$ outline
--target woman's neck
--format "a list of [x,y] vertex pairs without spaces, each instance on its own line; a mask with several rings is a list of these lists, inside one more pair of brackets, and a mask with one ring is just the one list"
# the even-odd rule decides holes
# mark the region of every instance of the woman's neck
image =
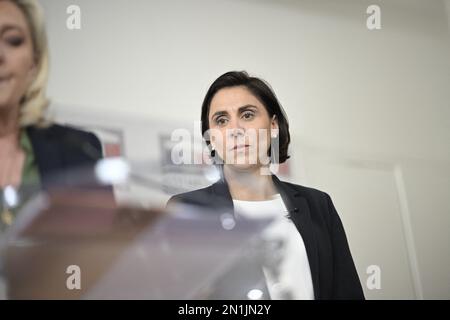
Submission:
[[19,119],[19,113],[17,112],[18,108],[7,108],[7,110],[0,110],[0,159],[4,159],[9,156],[19,147],[19,134],[20,130]]
[[224,176],[228,184],[232,199],[248,201],[257,201],[268,200],[277,193],[274,183],[271,175],[261,175],[260,167],[249,169],[241,170],[225,164],[223,169],[224,173]]

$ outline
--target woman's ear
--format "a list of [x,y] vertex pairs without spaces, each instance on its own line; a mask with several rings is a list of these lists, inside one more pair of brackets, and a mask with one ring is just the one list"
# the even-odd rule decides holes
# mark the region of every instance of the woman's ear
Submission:
[[279,133],[278,119],[277,119],[276,115],[273,115],[271,122],[271,137],[273,138],[277,138]]

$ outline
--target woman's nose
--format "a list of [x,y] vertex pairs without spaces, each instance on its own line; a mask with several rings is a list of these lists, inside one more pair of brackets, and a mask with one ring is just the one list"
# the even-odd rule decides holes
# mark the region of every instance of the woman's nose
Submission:
[[4,63],[5,59],[4,47],[0,44],[0,63]]
[[243,135],[245,132],[244,128],[240,121],[240,119],[232,119],[229,124],[229,126],[227,130],[229,131],[229,135],[232,136],[236,136]]

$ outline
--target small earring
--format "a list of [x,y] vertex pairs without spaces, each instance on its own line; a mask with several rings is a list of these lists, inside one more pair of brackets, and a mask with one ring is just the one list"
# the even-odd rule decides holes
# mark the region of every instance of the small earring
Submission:
[[278,136],[278,130],[271,130],[271,137],[272,139],[276,139]]

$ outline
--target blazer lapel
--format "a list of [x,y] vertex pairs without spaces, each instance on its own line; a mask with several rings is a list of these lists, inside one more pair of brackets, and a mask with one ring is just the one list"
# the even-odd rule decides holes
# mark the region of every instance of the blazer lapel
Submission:
[[214,207],[223,209],[229,211],[231,211],[234,215],[234,206],[232,198],[229,189],[228,185],[224,177],[221,168],[220,173],[221,171],[221,177],[219,181],[213,184],[211,189],[212,191],[212,196],[210,200],[215,202]]
[[32,146],[39,172],[41,176],[41,180],[44,186],[45,187],[49,181],[48,180],[53,171],[55,171],[63,167],[63,157],[54,138],[49,135],[49,129],[41,129],[29,126],[25,129],[29,137]]
[[319,267],[317,243],[314,235],[309,206],[306,199],[296,190],[284,182],[281,181],[273,174],[273,180],[289,212],[289,216],[294,223],[297,229],[301,235],[304,242],[309,262],[313,284],[314,294],[316,299],[320,297],[319,274]]

